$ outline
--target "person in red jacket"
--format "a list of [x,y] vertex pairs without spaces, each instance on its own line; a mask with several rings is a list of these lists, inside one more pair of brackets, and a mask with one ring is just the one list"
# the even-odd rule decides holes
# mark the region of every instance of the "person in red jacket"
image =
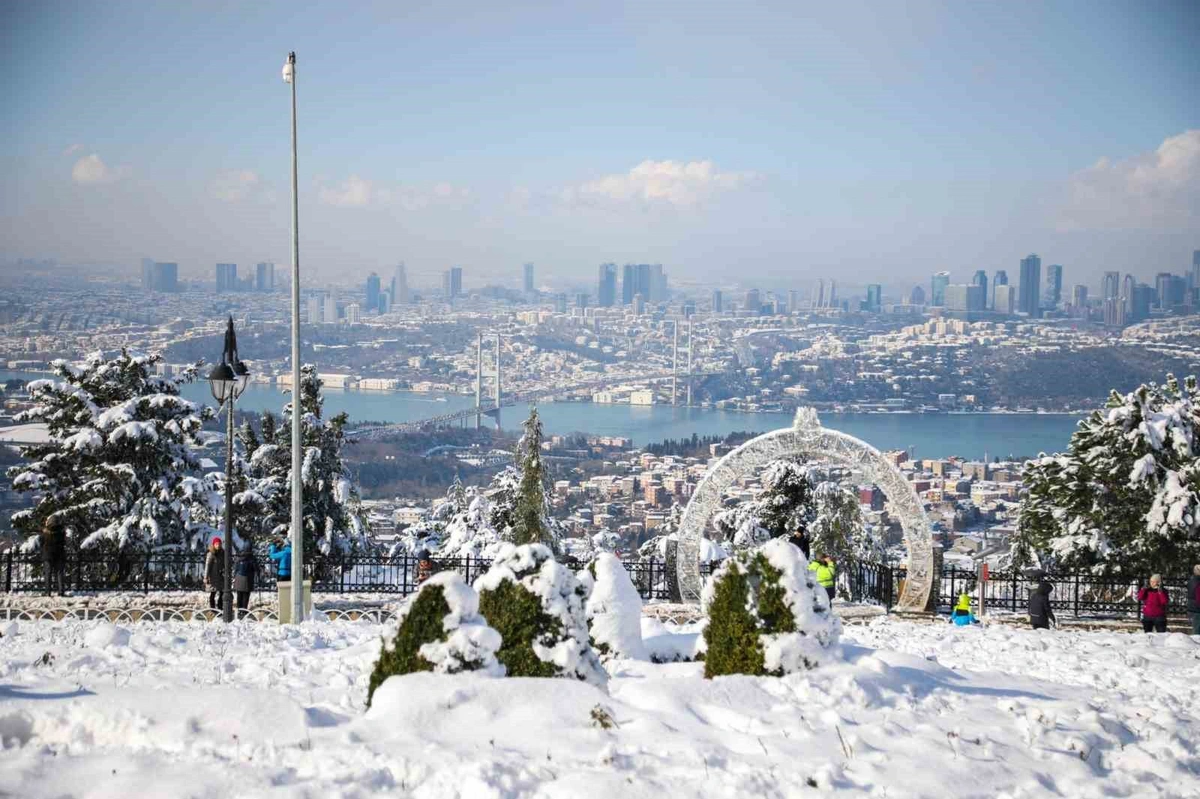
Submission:
[[1166,632],[1166,620],[1169,595],[1162,587],[1160,575],[1155,574],[1151,576],[1148,587],[1143,587],[1139,589],[1137,597],[1142,609],[1142,618],[1143,628],[1146,633],[1157,632]]

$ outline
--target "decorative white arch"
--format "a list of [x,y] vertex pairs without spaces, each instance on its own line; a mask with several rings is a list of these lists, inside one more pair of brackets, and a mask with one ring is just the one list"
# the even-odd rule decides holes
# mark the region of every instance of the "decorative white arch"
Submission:
[[681,597],[685,601],[698,603],[702,587],[700,568],[700,541],[712,515],[720,509],[724,492],[737,479],[756,472],[776,458],[822,458],[855,468],[880,487],[887,497],[892,511],[901,523],[908,552],[907,577],[896,610],[918,612],[926,610],[933,584],[934,558],[930,525],[919,497],[897,468],[872,446],[845,433],[823,428],[813,408],[799,408],[792,426],[761,435],[741,445],[722,458],[701,481],[686,508],[681,522],[676,566]]

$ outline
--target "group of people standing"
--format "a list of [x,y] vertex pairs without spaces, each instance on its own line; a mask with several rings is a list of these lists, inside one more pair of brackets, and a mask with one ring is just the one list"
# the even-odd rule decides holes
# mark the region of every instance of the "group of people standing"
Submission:
[[[231,586],[237,609],[244,612],[248,607],[250,596],[254,589],[259,565],[253,546],[246,546],[234,557]],[[205,588],[209,593],[209,607],[214,609],[224,607],[225,557],[222,538],[214,537],[210,542],[205,561]],[[291,553],[291,543],[277,540],[268,547],[268,558],[276,564],[276,582],[290,582]]]
[[[1147,585],[1141,586],[1136,590],[1136,597],[1139,604],[1140,619],[1145,633],[1165,633],[1167,629],[1167,618],[1172,599],[1163,585],[1162,575],[1155,574],[1150,577]],[[1053,586],[1040,571],[1037,575],[1038,585],[1030,592],[1029,605],[1029,617],[1033,629],[1048,629],[1051,623],[1058,624],[1051,606],[1050,596],[1053,591]],[[1187,585],[1187,608],[1192,634],[1200,636],[1200,564],[1195,564]]]

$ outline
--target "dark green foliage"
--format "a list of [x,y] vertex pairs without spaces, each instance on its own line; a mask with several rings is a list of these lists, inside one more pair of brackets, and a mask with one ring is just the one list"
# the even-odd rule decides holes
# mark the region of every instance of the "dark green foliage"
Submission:
[[707,649],[705,661],[705,678],[729,674],[742,674],[761,675],[764,671],[764,658],[758,622],[747,609],[750,587],[747,575],[737,562],[730,564],[722,579],[715,584],[715,594],[709,609],[709,622],[704,632]]
[[521,585],[511,580],[504,580],[494,589],[484,589],[479,596],[479,612],[502,637],[502,644],[496,655],[497,660],[505,666],[507,677],[557,677],[556,667],[539,659],[531,646],[535,640],[559,640],[563,636],[562,623],[542,611],[540,599]]
[[441,586],[431,585],[422,589],[413,600],[412,606],[398,629],[390,648],[385,641],[370,679],[367,702],[368,708],[375,691],[388,677],[433,670],[433,665],[418,654],[422,645],[442,640],[446,636],[442,621],[451,612]]
[[525,433],[517,447],[516,460],[521,471],[521,475],[511,519],[512,542],[518,546],[526,544],[543,544],[554,552],[558,552],[558,540],[551,529],[546,494],[546,479],[541,455],[542,427],[536,408],[532,408],[529,417],[524,424]]
[[782,572],[761,555],[756,555],[751,567],[758,570],[760,578],[758,594],[758,610],[762,625],[762,632],[770,634],[779,634],[796,632],[795,618],[791,609],[786,603],[786,592],[781,582]]

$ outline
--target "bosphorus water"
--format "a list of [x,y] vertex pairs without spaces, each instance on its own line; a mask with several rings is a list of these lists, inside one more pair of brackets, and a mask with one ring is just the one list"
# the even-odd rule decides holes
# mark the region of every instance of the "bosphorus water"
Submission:
[[[1064,450],[1080,416],[1055,414],[907,414],[821,413],[822,423],[860,438],[882,450],[912,449],[916,456],[930,458],[957,455],[969,458],[1024,456]],[[727,434],[736,431],[763,432],[789,425],[790,416],[776,413],[754,413],[685,407],[612,405],[573,403],[545,403],[538,407],[548,434],[565,434],[573,432],[628,437],[638,446],[671,438]],[[345,411],[353,421],[403,422],[421,419],[472,407],[474,397],[397,391],[344,390],[327,388],[323,390],[327,415]],[[238,402],[241,409],[279,412],[289,394],[271,385],[251,384]],[[504,429],[516,429],[528,413],[524,405],[504,408],[501,418]],[[214,404],[206,382],[184,386],[183,395],[194,401]],[[10,378],[33,379],[46,376],[0,371],[0,383]],[[488,427],[495,423],[485,418]]]

